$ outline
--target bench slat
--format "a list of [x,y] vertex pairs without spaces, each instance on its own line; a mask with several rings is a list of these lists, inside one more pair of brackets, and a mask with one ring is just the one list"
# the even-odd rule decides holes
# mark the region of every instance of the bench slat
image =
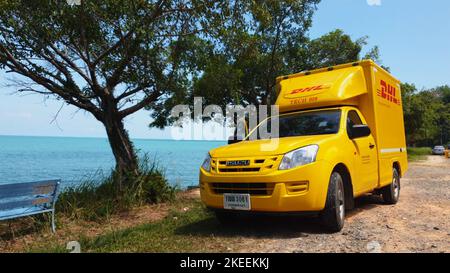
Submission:
[[59,183],[59,180],[48,180],[50,181],[30,182],[25,183],[7,184],[0,184],[0,199],[18,197],[24,196],[39,195],[50,194],[54,194],[57,183]]
[[9,210],[19,208],[24,208],[28,207],[32,208],[37,207],[49,207],[53,199],[53,197],[40,197],[42,198],[37,198],[29,199],[14,201],[10,202],[0,203],[0,211]]

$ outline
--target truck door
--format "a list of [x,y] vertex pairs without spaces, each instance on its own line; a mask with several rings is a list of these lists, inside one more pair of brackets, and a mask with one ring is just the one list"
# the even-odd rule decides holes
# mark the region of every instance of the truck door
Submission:
[[[356,138],[352,140],[355,149],[354,153],[354,161],[357,177],[351,179],[354,181],[354,185],[353,185],[355,193],[359,193],[374,189],[378,185],[377,158],[375,142],[373,137],[371,133],[370,135],[366,137]],[[347,118],[347,133],[353,125],[361,125],[363,124],[362,120],[356,110],[349,110]]]

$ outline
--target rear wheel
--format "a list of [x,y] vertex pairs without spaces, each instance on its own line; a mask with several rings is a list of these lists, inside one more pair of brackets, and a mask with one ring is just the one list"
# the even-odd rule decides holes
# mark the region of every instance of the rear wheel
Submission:
[[396,168],[393,168],[393,174],[392,183],[386,186],[381,189],[382,198],[386,204],[396,204],[398,201],[400,193],[400,179],[399,174]]
[[321,219],[324,225],[329,231],[336,232],[340,231],[344,227],[345,211],[345,203],[344,186],[342,176],[337,172],[333,172],[331,175],[328,190],[326,204],[324,209],[321,215]]

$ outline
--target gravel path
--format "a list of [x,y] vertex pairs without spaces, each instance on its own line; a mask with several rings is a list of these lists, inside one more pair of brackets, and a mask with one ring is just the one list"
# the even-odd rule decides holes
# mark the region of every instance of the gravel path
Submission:
[[238,244],[228,251],[247,252],[445,252],[450,253],[450,160],[440,156],[430,156],[424,161],[410,163],[408,172],[401,180],[401,193],[399,202],[395,205],[384,205],[378,196],[366,196],[357,200],[355,210],[347,213],[345,227],[341,232],[333,234],[326,233],[319,227],[316,219],[285,219],[281,221],[276,219],[263,219],[264,223],[257,223],[241,232]]

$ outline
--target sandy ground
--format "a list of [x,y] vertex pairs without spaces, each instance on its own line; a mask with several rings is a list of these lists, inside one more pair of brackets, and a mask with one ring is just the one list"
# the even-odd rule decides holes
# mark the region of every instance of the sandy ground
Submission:
[[264,220],[271,223],[260,223],[251,230],[241,235],[241,244],[235,246],[231,251],[246,252],[445,252],[450,253],[450,160],[440,156],[429,156],[427,160],[410,163],[408,172],[401,180],[401,192],[399,202],[395,205],[384,205],[378,196],[367,196],[358,199],[354,210],[347,213],[345,228],[339,233],[329,234],[320,229],[316,219],[285,219],[281,221],[276,219]]

